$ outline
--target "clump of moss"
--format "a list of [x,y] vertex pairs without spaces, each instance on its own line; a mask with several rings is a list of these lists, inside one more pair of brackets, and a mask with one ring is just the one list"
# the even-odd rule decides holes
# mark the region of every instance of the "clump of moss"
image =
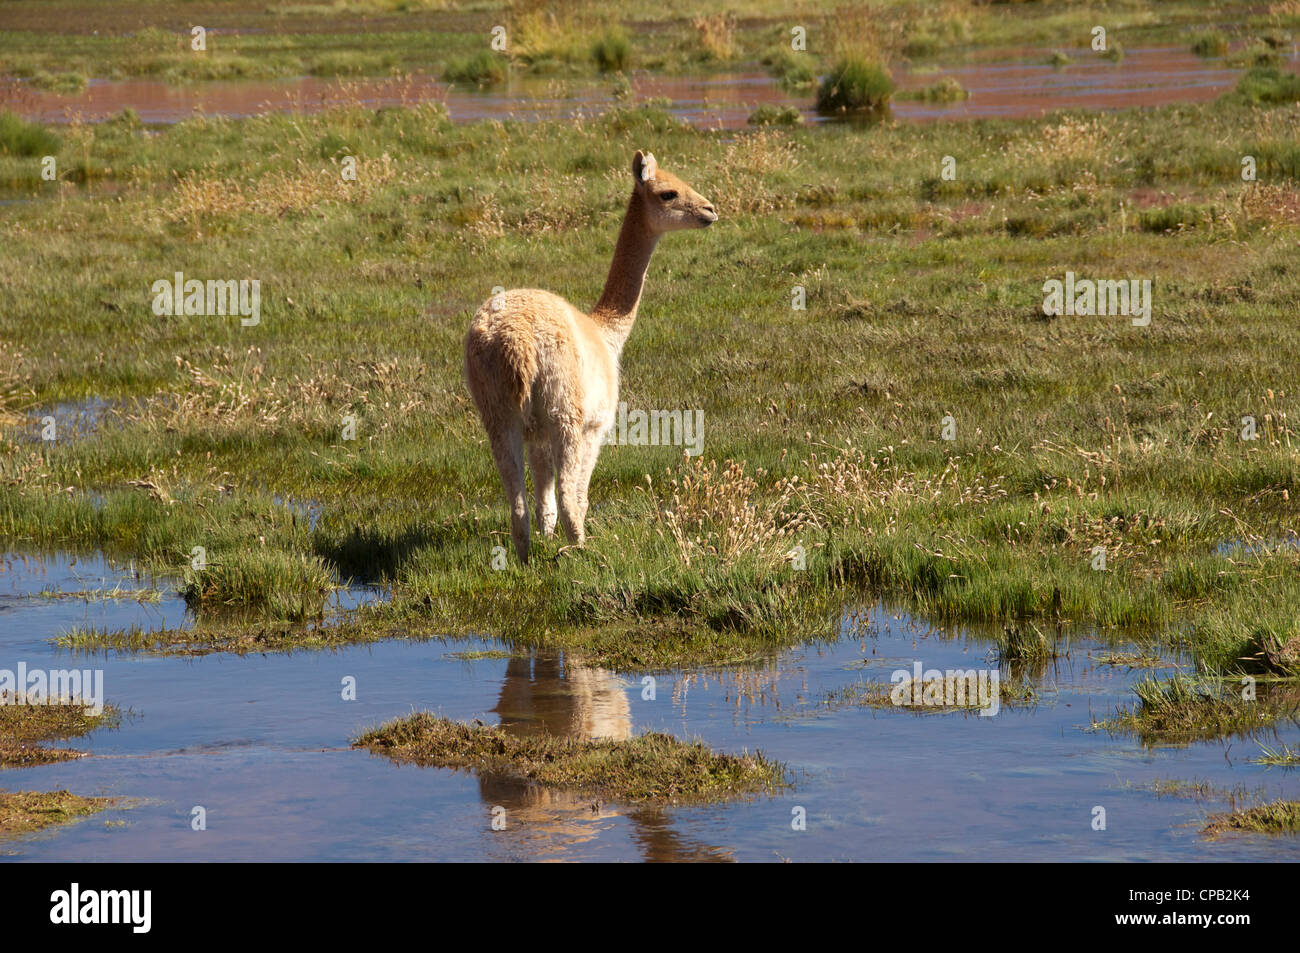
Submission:
[[847,57],[839,62],[822,81],[817,94],[817,110],[823,114],[877,112],[883,111],[889,104],[894,88],[893,81],[884,67],[860,57]]
[[629,802],[711,801],[745,794],[777,792],[788,785],[785,768],[758,753],[741,755],[717,754],[699,742],[686,743],[664,734],[652,733],[625,740],[590,741],[546,735],[523,737],[510,734],[500,727],[456,722],[423,712],[387,723],[361,736],[353,744],[397,761],[432,767],[470,768],[482,774],[514,777],[546,787],[569,789]]
[[962,101],[969,98],[970,94],[955,77],[945,77],[937,83],[918,89],[900,93],[900,97],[904,98],[929,102],[948,103]]
[[1300,801],[1279,800],[1245,809],[1227,812],[1211,816],[1202,831],[1204,835],[1214,837],[1230,832],[1277,834],[1287,833],[1292,834],[1300,833]]
[[616,26],[608,29],[593,42],[591,52],[593,60],[601,72],[622,72],[629,66],[631,57],[631,48],[627,35],[621,28]]
[[1191,50],[1195,55],[1207,58],[1224,56],[1228,50],[1228,38],[1217,30],[1200,34],[1192,41]]
[[770,104],[765,104],[758,107],[748,118],[748,124],[762,126],[768,125],[791,126],[803,123],[803,117],[798,108],[791,106],[778,106]]
[[1229,65],[1237,67],[1255,68],[1278,67],[1281,62],[1281,56],[1277,49],[1260,40],[1253,40],[1243,48],[1232,54],[1227,61]]
[[64,790],[53,792],[14,792],[0,791],[0,838],[10,838],[96,813],[114,804],[116,799],[100,797],[82,797]]
[[816,81],[816,72],[813,66],[811,57],[805,52],[796,51],[782,47],[764,59],[764,64],[772,76],[776,78],[781,88],[790,91],[811,87]]
[[482,87],[504,83],[508,74],[508,63],[502,55],[486,50],[481,50],[471,56],[449,62],[443,70],[442,78],[445,82],[467,84]]
[[75,94],[84,91],[88,85],[88,78],[82,74],[74,72],[68,72],[52,73],[43,70],[33,73],[29,80],[33,87],[60,94]]
[[311,75],[324,77],[373,75],[385,72],[393,68],[398,60],[390,54],[378,55],[346,51],[323,53],[314,59],[307,70]]
[[68,704],[19,703],[7,692],[0,695],[0,767],[26,767],[74,759],[82,756],[82,752],[71,749],[46,747],[41,742],[82,736],[100,727],[116,725],[121,717],[114,706],[106,706],[100,714],[86,714],[85,704],[75,700]]
[[1250,105],[1280,105],[1300,101],[1300,76],[1269,66],[1252,68],[1241,78],[1232,96]]
[[59,146],[59,138],[39,124],[30,123],[10,112],[0,112],[0,155],[7,155],[17,157],[27,157],[56,154]]

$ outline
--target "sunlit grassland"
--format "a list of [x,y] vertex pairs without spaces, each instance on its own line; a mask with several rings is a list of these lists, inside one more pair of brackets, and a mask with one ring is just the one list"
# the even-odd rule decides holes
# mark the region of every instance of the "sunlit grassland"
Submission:
[[[1300,549],[1296,549],[1296,247],[1300,217],[1300,108],[1254,110],[1232,103],[1048,119],[711,133],[690,129],[656,109],[630,106],[584,122],[452,126],[435,106],[193,121],[149,131],[128,120],[59,130],[58,163],[88,185],[41,184],[35,158],[0,158],[0,182],[37,200],[0,211],[0,390],[9,416],[0,463],[0,533],[11,548],[98,547],[139,557],[191,587],[201,624],[180,639],[235,651],[330,643],[319,629],[302,630],[330,576],[391,585],[392,604],[363,610],[336,630],[346,638],[472,633],[587,654],[617,669],[738,661],[837,632],[845,605],[881,594],[941,622],[1037,622],[1174,636],[1220,670],[1294,673]],[[645,147],[714,202],[723,218],[712,230],[666,238],[652,264],[641,316],[624,353],[622,398],[630,408],[704,410],[704,456],[684,462],[680,446],[607,446],[593,478],[586,550],[538,540],[531,567],[494,568],[494,546],[510,547],[500,486],[461,376],[463,330],[492,287],[542,286],[589,306],[600,292],[629,185],[629,155]],[[262,323],[242,328],[237,317],[155,317],[150,286],[178,271],[196,278],[259,278]],[[1069,271],[1086,278],[1153,279],[1153,319],[1043,315],[1043,282]],[[57,403],[95,396],[113,402],[92,434],[39,441],[37,419]],[[262,610],[258,628],[232,627],[221,607]],[[222,575],[195,578],[190,553],[199,545]],[[166,648],[142,633],[125,633],[120,648]],[[1242,182],[1242,155],[1256,158],[1258,182]],[[356,182],[340,177],[342,156],[358,158]],[[115,644],[111,633],[88,633],[84,648]],[[1241,440],[1242,417],[1255,417],[1258,440]],[[940,178],[943,156],[956,158],[956,179]],[[356,440],[343,440],[344,416],[356,418]]]

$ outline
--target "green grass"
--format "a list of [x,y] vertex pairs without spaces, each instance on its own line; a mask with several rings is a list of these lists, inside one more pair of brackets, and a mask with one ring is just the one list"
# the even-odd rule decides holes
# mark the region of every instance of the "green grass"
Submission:
[[1100,58],[1116,63],[1122,62],[1125,57],[1125,50],[1122,44],[1117,41],[1112,40],[1107,45],[1107,49],[1099,53]]
[[1300,748],[1293,749],[1290,745],[1283,744],[1277,750],[1260,743],[1261,753],[1259,757],[1250,759],[1253,763],[1269,766],[1291,767],[1300,766]]
[[[983,708],[992,711],[992,700],[986,705],[978,696],[977,687],[961,676],[949,676],[946,672],[938,679],[931,679],[914,686],[910,680],[897,684],[874,681],[852,683],[826,693],[817,706],[808,710],[808,715],[849,706],[886,710],[897,710],[916,715],[956,714],[977,715]],[[998,708],[1024,708],[1034,705],[1036,693],[1028,680],[1001,677],[998,684]],[[930,692],[930,700],[926,701],[926,692]]]
[[388,723],[360,736],[353,745],[397,761],[428,767],[468,768],[483,776],[514,779],[550,788],[566,790],[627,802],[685,803],[714,801],[748,795],[777,793],[789,786],[786,767],[765,758],[761,753],[733,755],[715,753],[699,742],[686,743],[663,734],[651,733],[624,740],[584,740],[548,735],[520,736],[480,723],[468,725],[421,712]]
[[1300,75],[1268,66],[1251,68],[1241,79],[1236,89],[1236,95],[1242,100],[1252,105],[1274,105],[1300,102]]
[[1227,53],[1229,46],[1228,38],[1221,32],[1217,31],[1208,31],[1196,36],[1191,45],[1191,51],[1198,56],[1209,58],[1223,56]]
[[1280,66],[1283,58],[1275,47],[1261,40],[1255,39],[1241,49],[1229,55],[1226,60],[1227,64],[1234,67],[1254,69],[1274,69]]
[[73,72],[59,72],[53,73],[42,70],[38,70],[29,77],[29,83],[35,88],[63,94],[73,94],[83,92],[89,86],[87,77],[79,73]]
[[60,141],[58,136],[40,125],[28,122],[10,112],[0,110],[0,156],[23,158],[42,156],[57,153]]
[[1149,676],[1137,682],[1133,689],[1138,698],[1137,705],[1119,710],[1114,718],[1100,725],[1108,730],[1135,734],[1147,745],[1167,744],[1180,745],[1192,742],[1244,736],[1282,720],[1295,721],[1300,712],[1300,704],[1293,690],[1269,685],[1260,686],[1257,698],[1243,698],[1232,683],[1224,684],[1214,679],[1199,679],[1177,673],[1167,680]]
[[332,572],[320,557],[262,548],[251,548],[231,552],[216,558],[202,568],[191,568],[186,571],[183,595],[191,609],[203,612],[261,610],[272,618],[299,621],[321,617],[326,600],[335,587]]
[[1211,816],[1202,831],[1205,836],[1215,837],[1228,833],[1300,834],[1300,802],[1283,800]]
[[[148,132],[129,120],[62,129],[54,155],[88,185],[56,195],[28,156],[0,155],[0,184],[32,202],[0,208],[0,537],[8,549],[106,549],[188,587],[200,615],[192,630],[67,633],[68,646],[156,651],[267,651],[389,638],[493,634],[511,645],[580,653],[619,671],[760,660],[801,641],[836,638],[846,601],[881,596],[940,623],[1072,627],[1181,640],[1204,669],[1285,676],[1291,669],[1300,550],[1252,546],[1297,525],[1297,394],[1291,382],[1300,329],[1276,318],[1293,304],[1300,154],[1295,106],[1257,109],[1232,100],[1156,110],[967,123],[696,131],[654,106],[625,106],[576,122],[451,124],[436,106],[188,121]],[[531,566],[493,569],[493,546],[510,546],[499,481],[462,379],[463,332],[492,287],[549,287],[583,307],[597,299],[626,199],[629,155],[646,147],[717,205],[723,218],[712,230],[666,237],[649,271],[642,315],[623,353],[622,398],[632,407],[704,410],[704,458],[685,465],[677,447],[607,446],[594,472],[585,550],[537,539]],[[262,322],[154,316],[149,286],[176,271],[203,278],[253,274],[263,282]],[[1140,329],[1121,317],[1045,317],[1042,282],[1070,270],[1087,277],[1154,279],[1153,323]],[[31,410],[94,396],[120,401],[109,426],[43,443]],[[393,602],[341,620],[316,621],[330,587],[347,578],[390,586]],[[359,158],[358,180],[344,183],[335,164],[344,153]],[[1256,157],[1259,182],[1241,183],[1241,155]],[[1257,418],[1259,440],[1239,439],[1242,414]],[[210,570],[188,570],[195,546],[206,549]],[[957,178],[940,177],[943,156],[957,158]],[[1107,550],[1106,571],[1091,568],[1095,546]],[[804,288],[806,309],[790,308],[793,285]],[[356,419],[356,440],[342,439],[343,417]]]
[[619,72],[627,70],[631,63],[631,45],[625,32],[619,27],[611,27],[595,40],[592,46],[592,57],[601,72]]
[[822,80],[817,93],[817,111],[828,114],[845,113],[879,112],[887,108],[894,88],[893,83],[886,69],[879,64],[870,62],[859,57],[849,57],[839,61]]
[[776,106],[769,104],[765,104],[756,108],[748,118],[748,124],[758,126],[772,125],[785,126],[795,126],[803,122],[803,117],[798,108],[791,106]]
[[764,63],[770,74],[775,77],[782,88],[788,91],[797,91],[813,87],[817,81],[816,59],[806,51],[795,51],[783,46],[764,57]]
[[1040,664],[1058,656],[1054,644],[1036,625],[1005,625],[999,642],[998,656],[1003,661],[1011,665],[1022,664]]
[[85,797],[63,790],[52,792],[13,792],[0,790],[0,839],[12,838],[44,829],[53,825],[67,823],[93,814],[115,805],[118,801],[114,798],[96,797]]
[[105,705],[100,714],[86,714],[86,705],[75,702],[71,704],[17,704],[8,693],[0,696],[0,768],[25,767],[74,759],[82,756],[81,752],[65,748],[49,748],[43,742],[82,736],[101,727],[115,727],[120,720],[120,713],[112,705]]
[[343,51],[320,54],[311,61],[308,71],[314,76],[357,76],[381,74],[391,70],[398,62],[393,54],[356,54]]
[[509,61],[500,54],[487,50],[481,50],[466,57],[450,61],[442,71],[441,78],[447,82],[483,87],[505,83],[509,72]]
[[897,96],[902,99],[910,99],[936,103],[950,103],[963,101],[971,95],[954,77],[946,77],[938,82],[926,87],[900,92]]
[[[633,10],[572,3],[556,7],[491,0],[466,6],[433,0],[370,0],[251,5],[226,2],[213,4],[203,17],[209,32],[206,52],[196,53],[188,47],[193,16],[151,0],[121,0],[112,4],[89,4],[82,0],[8,0],[0,39],[5,71],[21,77],[63,74],[104,79],[149,78],[177,84],[243,78],[386,75],[394,68],[440,75],[453,63],[486,49],[493,26],[507,27],[510,59],[522,74],[593,75],[608,68],[593,48],[608,32],[625,35],[628,58],[653,71],[673,73],[755,68],[768,63],[774,49],[790,50],[792,23],[806,27],[809,51],[795,54],[811,61],[779,74],[805,86],[832,61],[841,45],[865,45],[884,60],[936,58],[981,49],[1051,47],[1076,37],[1081,48],[1097,18],[1084,7],[1043,3],[934,5],[926,0],[892,0],[888,4],[810,8],[782,0],[745,0],[732,4],[675,1]],[[1205,0],[1173,0],[1157,3],[1138,1],[1122,10],[1124,42],[1146,46],[1186,44],[1188,33],[1205,33]],[[1288,33],[1300,26],[1300,14],[1262,9],[1242,14],[1239,27],[1263,46],[1285,46]]]

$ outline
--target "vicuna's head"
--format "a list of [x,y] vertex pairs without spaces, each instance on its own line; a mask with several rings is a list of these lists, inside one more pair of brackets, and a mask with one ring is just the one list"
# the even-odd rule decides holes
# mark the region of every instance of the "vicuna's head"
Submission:
[[653,155],[637,151],[633,159],[632,168],[637,189],[643,197],[650,229],[659,234],[675,230],[706,227],[719,219],[712,204],[679,178],[659,168]]

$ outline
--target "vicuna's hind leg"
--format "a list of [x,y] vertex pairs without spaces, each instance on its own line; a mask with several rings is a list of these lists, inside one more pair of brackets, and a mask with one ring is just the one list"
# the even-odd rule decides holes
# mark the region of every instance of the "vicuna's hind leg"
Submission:
[[529,463],[532,473],[534,484],[535,511],[539,529],[547,537],[554,535],[557,518],[557,506],[555,472],[550,444],[544,440],[537,440],[529,445]]
[[529,530],[525,489],[525,479],[522,428],[516,425],[490,434],[491,447],[505,491],[510,510],[512,539],[516,553],[522,562],[527,563],[529,552]]

